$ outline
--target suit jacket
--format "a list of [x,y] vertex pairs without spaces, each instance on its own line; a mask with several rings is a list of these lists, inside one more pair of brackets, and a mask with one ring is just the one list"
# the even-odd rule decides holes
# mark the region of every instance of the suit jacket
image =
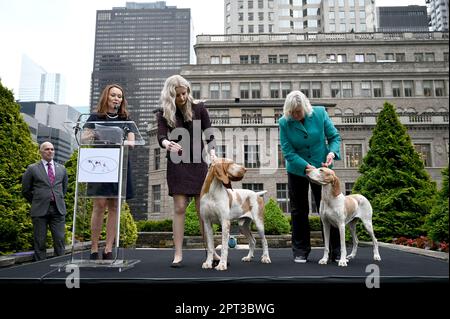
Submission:
[[335,154],[335,160],[340,160],[340,148],[341,138],[323,106],[313,107],[313,112],[311,116],[306,116],[303,125],[301,122],[290,117],[282,117],[279,119],[280,139],[281,148],[286,161],[286,168],[289,173],[301,176],[305,176],[305,170],[307,163],[316,167],[321,167],[321,165],[326,159],[327,154],[331,151]]
[[31,210],[30,212],[32,217],[44,216],[48,211],[50,203],[52,197],[51,193],[52,189],[54,194],[57,208],[60,214],[65,215],[66,213],[66,208],[64,200],[64,197],[67,191],[68,181],[68,177],[66,169],[64,166],[54,162],[55,177],[55,181],[53,185],[51,185],[45,168],[43,163],[40,160],[39,162],[29,165],[22,178],[22,194],[31,204]]

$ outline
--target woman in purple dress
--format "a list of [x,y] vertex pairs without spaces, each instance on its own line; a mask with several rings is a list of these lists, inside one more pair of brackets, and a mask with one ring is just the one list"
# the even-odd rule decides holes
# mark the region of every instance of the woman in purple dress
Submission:
[[200,217],[200,191],[208,169],[205,159],[207,156],[202,135],[205,134],[208,152],[212,161],[215,157],[214,138],[208,130],[211,126],[209,115],[207,110],[202,102],[196,103],[191,94],[191,88],[189,82],[179,75],[173,75],[166,80],[160,97],[161,107],[156,114],[158,126],[158,141],[161,147],[167,149],[167,180],[169,195],[173,197],[174,204],[173,233],[175,252],[171,267],[178,268],[182,266],[182,247],[184,232],[185,211],[188,204],[189,197],[194,197],[201,230],[203,237],[203,224]]

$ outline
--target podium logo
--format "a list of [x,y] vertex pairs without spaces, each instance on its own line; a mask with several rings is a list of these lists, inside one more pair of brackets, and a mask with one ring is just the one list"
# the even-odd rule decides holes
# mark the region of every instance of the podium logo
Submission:
[[81,169],[90,174],[105,174],[110,173],[116,170],[118,166],[118,164],[115,159],[107,157],[90,157],[83,160],[80,165]]

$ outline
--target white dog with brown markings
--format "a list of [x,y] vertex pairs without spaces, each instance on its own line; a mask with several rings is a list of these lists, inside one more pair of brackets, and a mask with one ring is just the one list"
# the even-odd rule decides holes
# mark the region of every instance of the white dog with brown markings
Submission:
[[[358,241],[356,233],[356,224],[359,218],[363,223],[373,242],[373,259],[380,262],[381,258],[378,249],[378,243],[375,237],[372,224],[372,207],[367,198],[362,195],[356,194],[345,196],[341,192],[339,179],[333,170],[325,167],[306,170],[307,175],[311,181],[322,186],[322,192],[319,213],[323,225],[324,241],[325,248],[323,258],[319,260],[319,264],[327,264],[329,253],[330,224],[339,229],[340,238],[341,254],[338,263],[339,266],[347,266],[348,260],[356,256]],[[352,237],[353,245],[351,254],[347,256],[345,241],[345,225],[348,224]]]
[[245,235],[249,243],[249,250],[248,255],[242,258],[242,261],[247,262],[251,261],[254,256],[254,252],[256,241],[251,232],[250,226],[252,221],[254,221],[262,243],[263,253],[261,259],[261,263],[271,263],[269,255],[267,242],[264,231],[264,202],[260,195],[266,192],[256,192],[245,189],[231,189],[231,181],[238,181],[242,179],[246,171],[244,167],[235,163],[229,159],[220,158],[213,161],[209,169],[202,188],[200,196],[200,212],[204,225],[207,248],[207,256],[206,261],[202,264],[202,268],[206,269],[213,268],[213,260],[220,259],[215,251],[213,233],[213,223],[220,223],[222,228],[222,243],[220,260],[215,270],[227,270],[228,244],[230,229],[230,224],[232,220],[237,219],[242,234]]

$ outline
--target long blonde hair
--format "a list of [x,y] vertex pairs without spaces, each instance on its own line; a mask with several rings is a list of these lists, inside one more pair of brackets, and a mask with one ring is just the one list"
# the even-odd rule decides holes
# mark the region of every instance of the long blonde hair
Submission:
[[184,106],[178,107],[182,113],[185,122],[192,121],[192,104],[195,102],[191,94],[191,87],[189,82],[180,75],[173,75],[166,79],[164,86],[161,92],[160,103],[163,110],[163,117],[166,119],[168,126],[174,128],[176,125],[176,119],[175,115],[176,113],[177,107],[175,103],[176,95],[176,88],[183,87],[187,89],[188,98]]

